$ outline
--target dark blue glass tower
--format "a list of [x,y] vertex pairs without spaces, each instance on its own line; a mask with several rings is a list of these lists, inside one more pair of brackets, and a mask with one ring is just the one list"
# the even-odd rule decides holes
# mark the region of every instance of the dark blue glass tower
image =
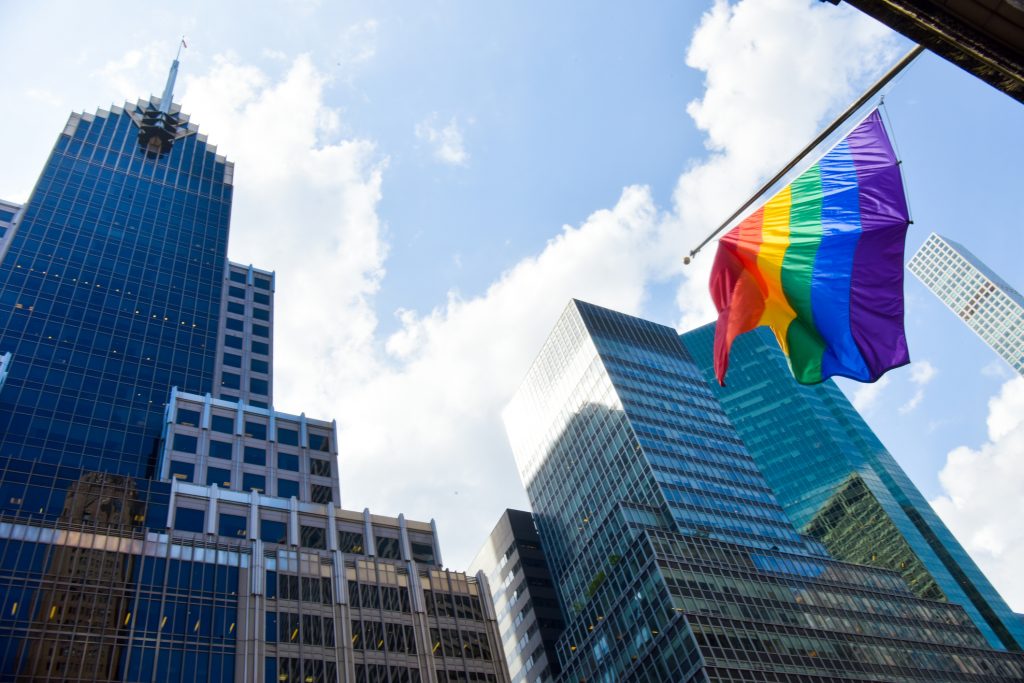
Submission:
[[917,595],[923,597],[961,604],[993,647],[1020,651],[1024,642],[1024,626],[1015,615],[832,379],[814,386],[798,385],[772,333],[763,327],[737,338],[730,355],[729,385],[720,388],[713,373],[713,324],[683,334],[680,338],[703,371],[704,376],[796,528],[820,540],[837,559],[898,570]]
[[27,204],[0,269],[0,350],[14,356],[0,401],[0,460],[18,459],[130,476],[152,476],[164,408],[172,385],[196,394],[211,391],[232,192],[231,165],[200,137],[169,99],[141,102],[132,110],[115,109],[95,115],[72,115],[56,143]]
[[433,524],[339,509],[338,441],[335,423],[276,411],[272,406],[273,273],[225,261],[233,169],[171,100],[176,61],[162,97],[91,115],[72,115],[26,205],[0,203],[0,555],[0,682],[20,683],[83,681],[116,683],[316,683],[404,681],[507,683],[486,579],[443,570]]
[[[171,100],[176,60],[163,97],[89,114],[71,114],[29,198],[5,231],[0,266],[0,355],[4,360],[0,413],[0,679],[7,681],[148,680],[154,664],[161,680],[235,680],[235,628],[241,554],[221,551],[216,564],[201,552],[170,551],[166,534],[172,485],[154,477],[171,387],[200,394],[212,390],[232,193],[232,165],[223,158]],[[153,651],[158,636],[164,647]]]

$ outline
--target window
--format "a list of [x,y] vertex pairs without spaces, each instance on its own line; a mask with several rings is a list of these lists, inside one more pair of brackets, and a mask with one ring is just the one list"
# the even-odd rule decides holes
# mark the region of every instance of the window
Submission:
[[317,458],[310,458],[310,473],[313,475],[318,476],[331,477],[331,467],[329,461]]
[[269,321],[269,311],[265,309],[258,308],[254,308],[252,312],[253,318],[257,320],[265,321]]
[[225,325],[228,330],[243,332],[244,330],[244,323],[242,320],[233,318],[225,318]]
[[244,272],[234,271],[230,271],[229,277],[230,281],[242,284],[245,284],[247,280],[247,274]]
[[269,384],[268,380],[255,378],[250,378],[250,392],[255,394],[264,395],[269,395]]
[[277,459],[278,469],[282,470],[299,472],[299,460],[297,455],[288,453],[278,453]]
[[292,497],[299,498],[299,482],[287,479],[278,479],[277,484],[277,491],[278,497],[285,498],[290,498]]
[[308,436],[309,442],[309,447],[311,450],[325,452],[330,452],[330,440],[327,435],[314,433],[310,432]]
[[209,453],[211,457],[230,460],[233,454],[233,448],[232,443],[215,440],[211,440]]
[[188,453],[197,453],[198,440],[196,436],[194,436],[183,434],[175,434],[173,440],[173,450]]
[[279,444],[297,446],[298,444],[298,431],[296,430],[283,428],[279,427],[277,430],[277,440]]
[[237,337],[230,335],[226,335],[224,339],[224,343],[226,347],[238,349],[243,349],[243,341],[241,337]]
[[345,553],[363,554],[363,534],[359,532],[340,530],[338,532],[338,550]]
[[236,374],[227,372],[222,372],[221,386],[230,389],[240,389],[240,376]]
[[375,541],[376,549],[378,557],[389,559],[401,559],[399,540],[396,538],[376,536]]
[[265,476],[249,473],[243,473],[242,489],[245,491],[256,491],[262,494],[266,489],[266,485]]
[[235,302],[231,302],[229,301],[227,305],[227,311],[230,313],[244,316],[245,312],[245,308],[244,304]]
[[175,512],[174,530],[199,533],[204,532],[205,516],[205,512],[202,510],[178,507]]
[[269,374],[269,365],[268,361],[252,358],[250,361],[250,369],[254,372]]
[[331,487],[314,484],[311,484],[311,500],[316,503],[325,504],[332,501],[333,497],[333,492]]
[[226,469],[213,467],[207,467],[207,472],[206,485],[216,485],[223,488],[231,488],[231,471]]
[[218,534],[222,536],[245,538],[247,534],[247,520],[245,516],[228,514],[224,513],[219,516]]
[[302,525],[300,527],[300,545],[304,547],[319,549],[326,549],[326,536],[324,528]]
[[194,471],[194,464],[180,461],[171,460],[169,468],[170,476],[171,478],[189,482],[193,481]]
[[254,280],[255,287],[265,290],[270,290],[271,286],[271,280],[259,277],[256,277]]
[[265,519],[260,521],[260,537],[264,542],[284,544],[288,543],[287,536],[287,526],[285,522]]
[[410,541],[411,549],[414,561],[427,564],[435,564],[435,560],[434,545],[422,542]]
[[236,368],[241,368],[242,364],[242,357],[238,355],[229,353],[223,353],[223,365]]
[[213,431],[226,434],[234,434],[234,419],[231,417],[214,414],[211,419],[211,427]]
[[200,422],[200,412],[183,408],[179,408],[177,412],[177,423],[179,424],[198,427]]
[[233,286],[229,286],[228,292],[230,297],[232,297],[244,300],[245,298],[245,292],[244,288],[237,287]]
[[266,449],[249,446],[244,447],[244,462],[248,464],[263,466],[266,465]]
[[260,292],[254,292],[254,297],[253,295],[254,302],[260,304],[268,306],[270,305],[270,298],[268,294],[258,293]]
[[258,422],[250,421],[245,421],[245,435],[249,437],[262,440],[266,440],[267,434],[267,429],[266,425]]
[[264,355],[269,355],[269,344],[264,342],[260,342],[253,340],[250,346],[252,352]]
[[258,336],[266,338],[269,338],[270,334],[269,326],[257,324],[254,323],[252,326],[252,333],[254,336]]

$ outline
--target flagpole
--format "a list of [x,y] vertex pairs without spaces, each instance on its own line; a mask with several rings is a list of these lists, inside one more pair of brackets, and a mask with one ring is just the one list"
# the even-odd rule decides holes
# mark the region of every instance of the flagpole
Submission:
[[781,170],[758,190],[738,209],[686,256],[683,260],[684,264],[689,264],[692,258],[705,246],[762,197],[770,189],[797,165],[803,158],[832,134],[851,116],[876,95],[884,87],[920,55],[925,49],[920,45],[915,45],[909,52],[841,114],[812,141],[807,145]]

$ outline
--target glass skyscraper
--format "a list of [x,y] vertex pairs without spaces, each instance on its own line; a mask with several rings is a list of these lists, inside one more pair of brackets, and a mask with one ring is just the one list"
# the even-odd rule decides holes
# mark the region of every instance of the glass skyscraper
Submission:
[[1002,680],[1024,677],[1024,662],[1019,656],[992,650],[960,606],[917,598],[896,572],[836,562],[818,542],[797,533],[687,350],[673,329],[573,300],[561,317],[504,414],[509,437],[530,501],[567,624],[557,652],[563,668],[561,681],[929,681]]
[[140,121],[157,107],[153,101],[94,115],[72,115],[58,139],[26,206],[0,268],[0,348],[14,356],[0,406],[0,456],[47,464],[80,467],[133,477],[152,475],[164,406],[171,385],[195,393],[206,392],[212,384],[232,193],[232,166],[191,128],[175,104],[164,117],[178,139],[167,153],[153,154],[139,144]]
[[72,114],[25,206],[0,203],[0,681],[69,681],[317,683],[508,682],[486,578],[443,569],[435,524],[341,509],[336,424],[274,410],[272,387],[273,273],[226,261],[233,169],[171,100],[176,61],[163,96],[92,114]]
[[720,387],[714,377],[713,354],[714,327],[713,323],[680,336],[775,494],[796,528],[820,541],[836,559],[898,570],[918,596],[961,604],[992,647],[1020,651],[1024,642],[1024,629],[1017,618],[832,379],[811,387],[798,384],[793,378],[786,359],[770,330],[761,327],[737,338],[730,356],[729,385]]
[[1024,296],[964,247],[953,241],[932,233],[908,263],[907,268],[973,331],[1016,371],[1024,376]]

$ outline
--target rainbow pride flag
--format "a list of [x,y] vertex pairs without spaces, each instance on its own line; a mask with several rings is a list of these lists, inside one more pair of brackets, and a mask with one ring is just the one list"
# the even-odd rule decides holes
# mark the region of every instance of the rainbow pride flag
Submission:
[[711,293],[718,311],[714,353],[716,377],[723,387],[731,345],[738,335],[762,325],[770,326],[788,359],[797,382],[814,385],[836,374],[869,383],[891,369],[910,362],[904,330],[903,277],[904,246],[909,216],[898,163],[877,109],[822,158],[721,238],[710,278]]

